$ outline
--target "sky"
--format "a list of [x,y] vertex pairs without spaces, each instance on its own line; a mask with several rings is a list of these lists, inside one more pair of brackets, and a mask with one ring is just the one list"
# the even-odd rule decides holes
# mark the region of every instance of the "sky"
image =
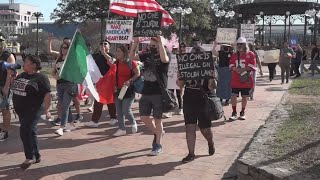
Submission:
[[[60,0],[15,0],[15,3],[20,3],[37,6],[39,11],[43,14],[44,21],[48,22],[53,20],[50,20],[50,16],[53,11],[56,7]],[[9,0],[0,0],[0,3],[9,3]]]

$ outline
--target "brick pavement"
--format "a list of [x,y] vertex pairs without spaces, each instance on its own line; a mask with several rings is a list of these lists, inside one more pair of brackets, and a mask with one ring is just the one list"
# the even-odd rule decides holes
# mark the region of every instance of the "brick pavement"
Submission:
[[[164,153],[157,157],[150,157],[146,155],[151,150],[151,142],[153,137],[139,121],[139,130],[137,134],[120,137],[115,138],[111,136],[118,128],[110,126],[106,122],[106,111],[101,119],[101,125],[96,129],[89,129],[84,127],[83,124],[78,124],[78,130],[70,133],[65,133],[64,137],[58,137],[53,133],[56,128],[51,126],[46,120],[39,123],[39,143],[43,161],[39,164],[33,165],[26,171],[22,171],[19,167],[20,163],[24,161],[24,156],[21,143],[18,132],[19,124],[17,121],[13,122],[10,137],[7,141],[0,143],[0,179],[50,179],[54,180],[67,179],[72,180],[81,179],[105,179],[109,180],[128,179],[197,179],[214,180],[223,178],[228,179],[233,179],[233,163],[261,125],[263,125],[265,121],[271,112],[277,105],[288,88],[288,84],[280,85],[279,77],[271,83],[265,78],[258,78],[258,83],[255,94],[255,101],[249,101],[247,112],[247,121],[223,122],[222,120],[213,122],[213,128],[216,151],[215,156],[208,156],[207,143],[198,130],[197,134],[196,151],[197,159],[191,163],[185,164],[180,163],[181,159],[187,154],[187,149],[184,128],[183,116],[175,116],[172,118],[163,120],[166,133],[163,141]],[[226,116],[229,117],[231,113],[231,107],[225,107]],[[83,109],[85,120],[88,121],[91,115]],[[135,102],[134,107],[135,113],[137,113],[137,105]]]

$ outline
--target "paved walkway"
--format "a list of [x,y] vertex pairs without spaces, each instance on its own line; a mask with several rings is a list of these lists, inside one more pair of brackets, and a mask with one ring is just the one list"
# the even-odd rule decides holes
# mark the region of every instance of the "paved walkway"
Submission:
[[[172,118],[163,120],[166,133],[163,141],[164,153],[157,157],[150,157],[146,155],[150,150],[152,138],[153,138],[139,120],[139,131],[137,134],[114,138],[111,136],[118,128],[107,125],[106,118],[101,118],[101,125],[96,129],[89,129],[84,127],[83,124],[78,124],[78,130],[70,133],[66,133],[63,137],[58,137],[53,133],[56,128],[51,126],[46,120],[39,123],[39,141],[43,162],[32,166],[27,171],[23,171],[19,168],[19,164],[24,161],[24,156],[21,143],[18,132],[19,124],[17,121],[13,122],[10,137],[7,141],[0,143],[0,179],[52,179],[56,180],[65,179],[73,180],[80,179],[105,179],[109,180],[132,179],[198,179],[214,180],[223,178],[232,179],[232,165],[246,145],[260,126],[264,124],[265,120],[277,105],[288,88],[288,84],[280,85],[280,80],[275,80],[271,83],[265,78],[258,78],[258,83],[255,94],[255,100],[249,102],[247,110],[247,121],[241,121],[230,122],[216,121],[212,123],[216,148],[216,154],[208,157],[207,143],[198,130],[197,134],[196,153],[198,155],[196,160],[187,164],[181,164],[181,159],[187,154],[187,150],[184,127],[183,116],[175,116]],[[226,116],[229,117],[231,113],[231,106],[225,108]],[[85,121],[88,121],[91,114],[84,113]],[[137,104],[134,105],[135,114],[137,115]]]

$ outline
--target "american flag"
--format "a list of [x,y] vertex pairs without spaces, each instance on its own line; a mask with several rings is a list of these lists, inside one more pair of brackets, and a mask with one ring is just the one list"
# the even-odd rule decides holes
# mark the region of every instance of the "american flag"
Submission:
[[154,0],[112,0],[110,6],[110,11],[113,13],[125,16],[133,17],[137,17],[137,13],[148,12],[153,12],[160,11],[163,13],[162,16],[162,26],[167,26],[175,23],[173,19],[167,11],[162,7]]

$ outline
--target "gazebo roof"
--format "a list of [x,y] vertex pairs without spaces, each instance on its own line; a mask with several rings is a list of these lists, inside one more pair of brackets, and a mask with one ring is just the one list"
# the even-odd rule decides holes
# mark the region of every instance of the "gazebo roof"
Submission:
[[291,15],[298,14],[304,14],[306,10],[308,10],[314,8],[319,10],[320,8],[320,3],[317,3],[317,0],[254,0],[252,1],[246,1],[245,3],[239,4],[234,6],[234,11],[237,13],[245,15],[243,16],[259,15],[261,11],[264,12],[264,15],[285,15],[286,12],[289,11]]

